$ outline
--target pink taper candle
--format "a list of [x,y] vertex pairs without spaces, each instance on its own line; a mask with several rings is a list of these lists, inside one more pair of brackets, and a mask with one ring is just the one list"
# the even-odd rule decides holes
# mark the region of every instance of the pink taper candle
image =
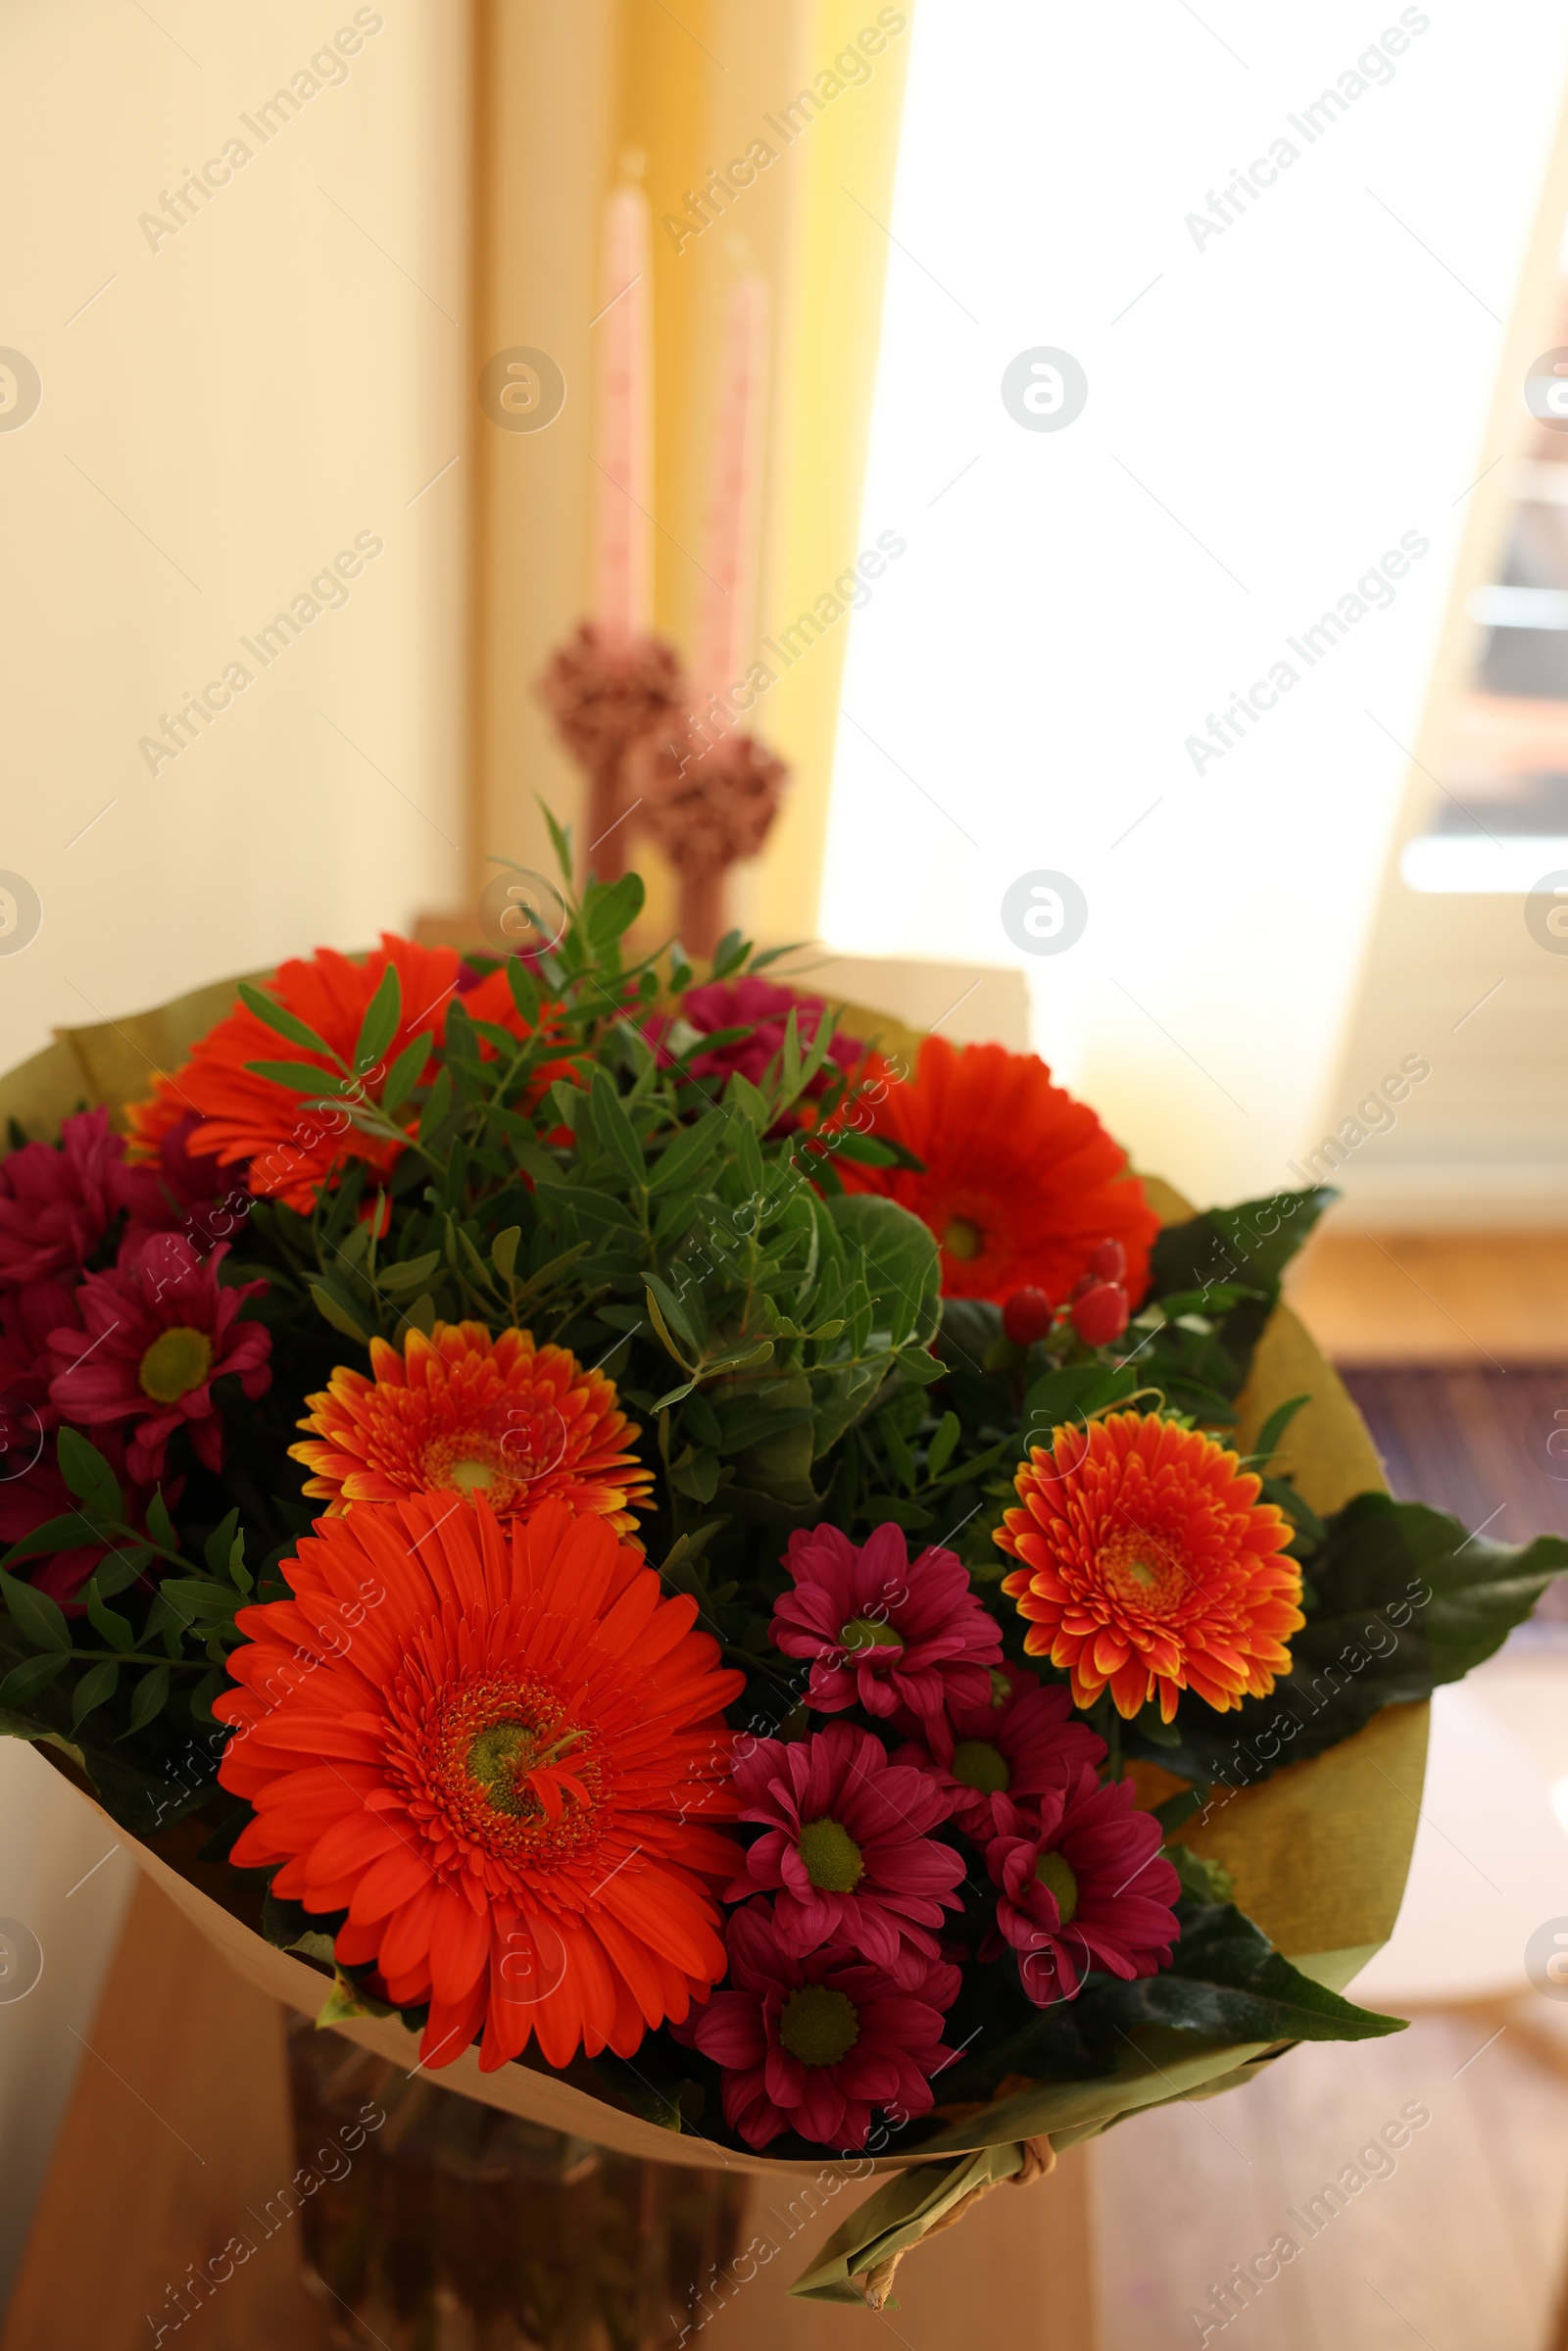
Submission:
[[706,522],[694,679],[700,704],[712,692],[722,697],[743,676],[756,652],[753,637],[761,484],[768,332],[768,290],[761,276],[749,273],[733,285],[724,316],[714,416],[713,457]]
[[652,391],[650,215],[643,189],[624,183],[612,191],[606,206],[602,310],[594,330],[600,339],[596,464],[594,613],[607,644],[621,645],[648,629],[651,620]]

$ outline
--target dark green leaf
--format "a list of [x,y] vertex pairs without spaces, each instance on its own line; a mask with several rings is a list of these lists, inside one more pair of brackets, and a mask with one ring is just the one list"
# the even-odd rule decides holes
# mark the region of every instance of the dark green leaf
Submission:
[[73,1691],[72,1716],[73,1729],[77,1729],[86,1716],[113,1696],[118,1686],[120,1666],[113,1661],[100,1661],[90,1667],[75,1685]]
[[513,1225],[496,1234],[491,1245],[492,1262],[503,1280],[510,1282],[513,1278],[518,1246],[521,1236],[520,1227]]
[[1233,1376],[1223,1384],[1229,1396],[1241,1392],[1254,1347],[1277,1297],[1284,1268],[1337,1194],[1324,1186],[1281,1194],[1229,1208],[1214,1208],[1185,1224],[1165,1228],[1157,1238],[1151,1258],[1152,1296],[1159,1299],[1172,1294],[1212,1293],[1216,1285],[1245,1287],[1258,1292],[1220,1315],[1217,1334]]
[[939,1477],[954,1453],[961,1432],[957,1414],[947,1411],[930,1443],[927,1455],[926,1472],[928,1478],[933,1480]]
[[527,1030],[531,1032],[537,1030],[540,1021],[541,1002],[538,988],[531,972],[518,955],[508,956],[504,966],[514,1006]]
[[0,1684],[0,1707],[17,1707],[28,1704],[62,1672],[69,1661],[69,1651],[53,1650],[45,1654],[30,1657],[12,1669]]
[[148,1505],[146,1516],[147,1529],[157,1543],[169,1550],[178,1550],[179,1541],[160,1489],[156,1490]]
[[221,1576],[224,1572],[238,1524],[238,1509],[233,1507],[208,1537],[204,1545],[204,1555],[207,1566],[215,1576]]
[[327,1042],[299,1017],[250,983],[241,981],[238,986],[239,996],[248,1008],[269,1027],[294,1045],[321,1054],[331,1063],[338,1059]]
[[935,1335],[940,1317],[940,1256],[935,1239],[920,1220],[892,1200],[869,1195],[849,1195],[827,1201],[826,1210],[838,1235],[851,1250],[862,1252],[865,1279],[872,1303],[873,1328],[888,1332],[894,1346],[912,1341],[923,1345]]
[[613,1081],[602,1066],[593,1071],[590,1090],[590,1109],[595,1130],[602,1148],[617,1161],[623,1174],[634,1187],[642,1187],[647,1172],[642,1150]]
[[85,1598],[89,1621],[111,1646],[125,1651],[134,1645],[134,1633],[129,1623],[106,1605],[99,1591],[99,1579],[96,1574],[86,1586]]
[[368,1344],[368,1335],[346,1304],[323,1283],[314,1282],[309,1285],[310,1295],[320,1314],[339,1333],[363,1345]]
[[401,1052],[392,1065],[381,1093],[381,1107],[389,1117],[395,1114],[421,1079],[433,1049],[433,1038],[426,1032],[421,1032]]
[[131,1699],[129,1711],[129,1730],[133,1733],[146,1727],[162,1709],[168,1698],[170,1684],[170,1669],[163,1664],[148,1670],[139,1681]]
[[290,1091],[323,1101],[334,1100],[341,1096],[350,1080],[307,1063],[284,1061],[257,1061],[245,1064],[249,1071]]
[[682,1131],[660,1155],[648,1180],[649,1191],[656,1196],[665,1195],[690,1179],[720,1148],[729,1122],[727,1110],[715,1108],[707,1112],[692,1126]]
[[1285,1400],[1269,1415],[1258,1435],[1250,1453],[1250,1459],[1254,1466],[1260,1463],[1266,1464],[1278,1450],[1282,1440],[1297,1412],[1310,1400],[1309,1396],[1302,1394]]
[[354,1074],[363,1080],[380,1063],[398,1029],[402,1015],[401,981],[396,963],[389,959],[363,1018],[356,1042],[353,1059]]
[[58,1465],[69,1489],[93,1516],[104,1521],[120,1521],[123,1513],[120,1485],[108,1461],[77,1430],[63,1426],[58,1435]]
[[8,1568],[22,1561],[111,1540],[112,1536],[81,1513],[72,1512],[46,1521],[11,1545],[0,1562],[0,1567]]
[[23,1640],[32,1649],[67,1652],[73,1647],[67,1619],[56,1601],[46,1593],[4,1572],[0,1572],[0,1585],[12,1622]]

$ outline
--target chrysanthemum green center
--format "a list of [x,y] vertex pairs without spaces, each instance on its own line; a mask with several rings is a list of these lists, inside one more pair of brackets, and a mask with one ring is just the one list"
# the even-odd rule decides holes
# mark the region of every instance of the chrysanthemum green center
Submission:
[[212,1343],[208,1334],[191,1326],[174,1326],[164,1331],[142,1354],[137,1377],[143,1393],[156,1402],[172,1403],[205,1381],[212,1361]]
[[902,1638],[888,1623],[865,1617],[857,1617],[847,1622],[841,1629],[840,1642],[849,1651],[877,1646],[903,1646]]
[[982,1230],[972,1219],[962,1216],[955,1216],[949,1220],[942,1236],[942,1246],[950,1255],[961,1261],[971,1261],[980,1254],[984,1247],[984,1235]]
[[1053,1850],[1039,1856],[1035,1866],[1035,1877],[1050,1891],[1056,1901],[1060,1924],[1066,1927],[1075,1916],[1078,1899],[1078,1882],[1075,1874],[1060,1852]]
[[962,1740],[956,1745],[951,1774],[962,1785],[988,1794],[1004,1792],[1008,1787],[1010,1775],[1005,1758],[996,1745],[982,1740]]
[[863,1874],[864,1866],[860,1848],[838,1822],[827,1817],[803,1826],[797,1846],[813,1887],[845,1894],[852,1891]]
[[804,2064],[815,2066],[833,2065],[842,2059],[858,2038],[858,2012],[846,1993],[828,1986],[807,1985],[794,1992],[785,2004],[779,2018],[779,2039],[784,2048]]
[[484,1788],[494,1809],[515,1819],[541,1811],[540,1799],[527,1785],[525,1775],[533,1769],[555,1762],[584,1735],[572,1730],[560,1735],[550,1746],[540,1749],[537,1730],[518,1721],[505,1720],[490,1723],[473,1736],[466,1758],[468,1774]]

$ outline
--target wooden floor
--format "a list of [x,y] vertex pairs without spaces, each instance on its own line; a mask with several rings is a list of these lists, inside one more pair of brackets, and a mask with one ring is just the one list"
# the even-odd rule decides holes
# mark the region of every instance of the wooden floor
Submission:
[[1442,1235],[1354,1232],[1331,1227],[1313,1238],[1290,1270],[1287,1293],[1331,1359],[1340,1364],[1568,1364],[1568,1232]]

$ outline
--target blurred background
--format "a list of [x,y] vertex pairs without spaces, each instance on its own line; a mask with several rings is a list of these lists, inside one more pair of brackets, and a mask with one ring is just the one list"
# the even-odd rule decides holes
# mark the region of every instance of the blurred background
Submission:
[[[864,0],[394,0],[329,11],[322,0],[9,0],[0,15],[0,174],[14,230],[0,310],[0,592],[9,684],[0,730],[0,1064],[220,976],[392,928],[471,938],[495,858],[549,867],[542,802],[584,834],[584,786],[536,690],[548,659],[603,597],[612,353],[638,372],[640,611],[712,685],[763,669],[748,721],[792,770],[776,823],[728,878],[729,912],[764,942],[818,941],[825,975],[867,1004],[1040,1051],[1150,1167],[1204,1201],[1331,1179],[1344,1196],[1298,1268],[1296,1301],[1354,1387],[1395,1484],[1510,1538],[1568,1522],[1568,18],[1545,0],[1281,12],[1248,0],[1137,0],[1113,12]],[[1358,1993],[1419,2019],[1396,2043],[1299,2053],[1272,2084],[1113,2132],[1097,2156],[1096,2326],[1106,2351],[1203,2339],[1192,2309],[1403,2100],[1426,2100],[1435,2127],[1241,2323],[1255,2344],[1541,2348],[1568,2342],[1568,2002],[1530,1982],[1529,1937],[1568,1908],[1568,1625],[1545,1614],[1440,1705],[1406,1917]],[[0,1914],[48,1924],[38,1989],[0,2013],[0,2285],[15,2273],[82,2056],[132,1874],[25,1751],[0,1740]],[[654,931],[677,920],[679,878],[630,824]],[[641,260],[613,275],[607,206],[640,190]],[[756,385],[734,410],[736,318]]]

